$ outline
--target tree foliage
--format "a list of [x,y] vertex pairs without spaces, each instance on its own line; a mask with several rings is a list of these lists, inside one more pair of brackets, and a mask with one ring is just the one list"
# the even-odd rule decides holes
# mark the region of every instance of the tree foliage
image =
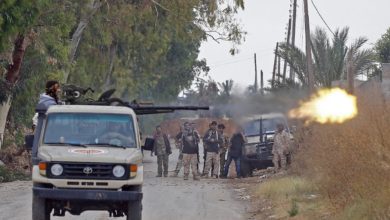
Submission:
[[237,53],[237,46],[244,38],[245,33],[233,16],[244,7],[243,0],[228,1],[222,0],[205,1],[201,0],[90,0],[81,1],[75,0],[38,0],[34,1],[20,0],[5,0],[0,2],[0,57],[3,68],[0,79],[4,80],[7,66],[12,62],[9,58],[14,46],[14,42],[17,36],[32,33],[31,41],[24,55],[17,83],[11,86],[8,93],[1,87],[0,96],[4,101],[11,93],[12,103],[9,119],[12,125],[29,124],[38,96],[44,89],[44,82],[49,79],[56,79],[64,83],[71,83],[94,88],[99,93],[110,88],[117,88],[117,96],[130,100],[135,99],[146,99],[158,102],[165,102],[175,99],[182,90],[190,87],[195,78],[209,71],[206,60],[197,60],[201,43],[209,39],[231,41],[232,45],[231,53]]
[[[336,30],[332,38],[329,38],[325,30],[321,28],[317,28],[311,37],[313,60],[314,64],[315,82],[318,86],[323,86],[327,87],[331,86],[332,81],[344,79],[346,77],[347,65],[348,60],[351,60],[355,74],[360,74],[372,66],[374,55],[372,50],[363,48],[367,42],[366,38],[361,37],[357,39],[348,46],[348,42],[349,28],[347,27],[340,30]],[[308,78],[306,70],[306,55],[303,51],[296,47],[282,43],[280,46],[279,55],[286,60],[295,72],[299,81],[303,86],[307,87]]]
[[385,34],[376,42],[375,47],[375,51],[377,55],[378,59],[379,62],[384,63],[390,63],[390,27]]

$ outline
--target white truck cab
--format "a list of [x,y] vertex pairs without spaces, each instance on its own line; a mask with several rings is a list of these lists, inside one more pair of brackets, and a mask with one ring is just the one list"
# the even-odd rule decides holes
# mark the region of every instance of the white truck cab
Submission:
[[43,220],[50,219],[51,213],[55,216],[64,216],[66,211],[74,215],[78,215],[87,210],[107,210],[114,217],[125,216],[132,220],[140,220],[142,211],[142,195],[143,173],[140,133],[135,113],[131,108],[116,106],[72,105],[57,105],[49,107],[46,111],[39,111],[38,123],[33,144],[33,168],[32,172],[33,190],[33,220]]

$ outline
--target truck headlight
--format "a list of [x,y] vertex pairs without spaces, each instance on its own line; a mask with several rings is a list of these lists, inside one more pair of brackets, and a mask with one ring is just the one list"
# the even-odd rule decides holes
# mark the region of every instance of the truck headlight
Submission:
[[59,176],[62,175],[63,171],[63,166],[59,164],[54,164],[53,166],[52,164],[50,171],[51,169],[51,173],[55,176]]
[[130,164],[130,178],[132,178],[136,177],[137,173],[138,167],[136,164],[132,164],[131,166]]
[[116,165],[115,167],[114,165],[113,172],[112,170],[114,176],[118,178],[123,177],[125,174],[125,168],[121,165]]
[[46,176],[47,163],[45,162],[39,162],[39,172],[42,176]]

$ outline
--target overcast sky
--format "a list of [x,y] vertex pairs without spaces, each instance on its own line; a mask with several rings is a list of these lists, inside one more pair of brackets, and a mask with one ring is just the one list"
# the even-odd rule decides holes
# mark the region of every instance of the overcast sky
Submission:
[[[245,10],[239,13],[237,17],[241,22],[244,28],[248,33],[246,36],[246,41],[239,47],[240,53],[232,57],[228,52],[230,47],[230,43],[222,43],[218,44],[211,40],[203,44],[201,48],[200,59],[206,58],[211,70],[209,74],[212,78],[219,82],[229,79],[233,79],[238,86],[243,87],[254,83],[254,71],[253,54],[257,52],[258,68],[263,70],[265,77],[265,82],[272,77],[272,73],[274,56],[273,53],[277,41],[284,41],[289,16],[290,0],[245,0]],[[331,29],[348,26],[350,27],[350,39],[352,40],[360,36],[364,36],[368,38],[371,45],[377,41],[385,32],[390,26],[390,0],[313,0],[319,10],[327,22]],[[300,47],[304,46],[303,0],[298,0],[298,10],[297,24],[296,45]],[[316,26],[326,27],[313,7],[311,1],[309,0],[309,12],[310,16],[311,30],[314,30]]]

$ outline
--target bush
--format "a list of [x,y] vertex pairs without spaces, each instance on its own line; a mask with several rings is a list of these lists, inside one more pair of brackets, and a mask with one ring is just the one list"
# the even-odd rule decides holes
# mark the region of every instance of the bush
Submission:
[[319,188],[323,195],[327,196],[333,207],[341,213],[349,216],[348,212],[355,210],[359,207],[364,207],[364,214],[371,217],[381,215],[389,209],[390,205],[390,135],[388,135],[388,130],[390,126],[390,109],[388,104],[384,100],[381,94],[378,90],[372,90],[358,95],[358,103],[359,115],[354,119],[343,124],[331,124],[327,125],[313,124],[301,130],[300,135],[297,139],[303,141],[299,143],[300,149],[295,160],[295,167],[297,172],[313,180]]
[[0,183],[5,182],[10,182],[18,180],[27,180],[30,178],[29,175],[27,175],[21,172],[17,171],[13,171],[9,169],[4,166],[0,166]]
[[297,202],[294,198],[291,203],[291,208],[288,212],[290,217],[294,217],[294,216],[298,215],[299,210]]
[[316,191],[313,185],[307,181],[301,178],[297,177],[284,177],[282,178],[274,179],[271,181],[266,181],[260,185],[257,191],[258,194],[263,195],[270,199],[287,198],[291,198],[299,196],[305,194],[311,194]]

